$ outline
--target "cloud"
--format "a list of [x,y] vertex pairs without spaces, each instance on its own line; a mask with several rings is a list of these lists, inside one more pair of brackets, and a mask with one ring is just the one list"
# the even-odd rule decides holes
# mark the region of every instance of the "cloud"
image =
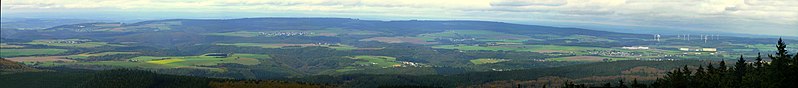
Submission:
[[[371,16],[401,18],[463,19],[527,21],[541,22],[541,21],[602,24],[626,26],[681,27],[685,29],[698,29],[716,31],[743,31],[762,34],[798,34],[795,30],[798,25],[798,0],[2,0],[2,13],[28,11],[72,9],[88,10],[97,9],[107,9],[125,11],[149,11],[147,10],[202,12],[288,12],[292,13],[301,12],[327,14],[348,14],[358,16]],[[767,30],[775,30],[788,31],[785,33]]]
[[568,2],[564,0],[496,0],[498,1],[491,2],[490,5],[493,6],[561,6],[567,4]]

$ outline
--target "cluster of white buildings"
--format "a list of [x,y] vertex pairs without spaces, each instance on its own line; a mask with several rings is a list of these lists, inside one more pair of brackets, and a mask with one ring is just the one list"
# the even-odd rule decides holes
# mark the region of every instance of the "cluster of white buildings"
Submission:
[[627,52],[612,50],[589,50],[587,51],[591,54],[605,56],[617,56],[621,57],[632,56],[643,56],[642,54],[638,53],[631,52]]
[[80,44],[85,42],[88,40],[49,40],[51,41],[46,41],[47,43],[56,44],[56,43],[61,44]]
[[400,61],[401,63],[402,64],[394,65],[394,67],[429,67],[431,66],[421,63],[409,62],[405,61]]
[[456,41],[454,42],[461,41],[473,41],[477,39],[475,38],[461,38],[459,39],[451,38],[446,39],[450,41]]
[[261,35],[266,36],[300,36],[312,34],[316,34],[315,33],[311,32],[276,32],[272,33],[268,32],[259,32]]
[[680,51],[687,51],[702,52],[717,52],[717,48],[679,48]]
[[643,50],[652,49],[650,47],[638,46],[633,46],[629,47],[620,47],[624,49],[637,50]]

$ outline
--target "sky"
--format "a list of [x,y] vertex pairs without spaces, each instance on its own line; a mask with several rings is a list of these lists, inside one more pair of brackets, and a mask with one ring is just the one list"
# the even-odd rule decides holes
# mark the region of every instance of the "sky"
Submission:
[[782,36],[798,36],[798,0],[2,0],[2,15],[9,16],[94,17],[144,19],[193,18],[233,18],[256,17],[337,17],[380,20],[479,20],[562,27],[571,27],[620,31],[680,30],[687,31],[722,32]]

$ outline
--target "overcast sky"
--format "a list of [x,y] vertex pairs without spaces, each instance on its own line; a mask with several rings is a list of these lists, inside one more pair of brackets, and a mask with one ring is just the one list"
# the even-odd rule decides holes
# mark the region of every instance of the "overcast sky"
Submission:
[[58,13],[81,12],[91,13],[116,12],[121,12],[154,14],[146,12],[173,13],[190,13],[170,16],[209,17],[257,17],[282,16],[287,17],[344,17],[370,19],[393,20],[429,19],[438,20],[480,20],[567,27],[598,27],[617,26],[626,30],[647,30],[651,29],[717,31],[737,33],[776,35],[781,36],[798,36],[798,0],[257,0],[116,0],[2,0],[2,14],[34,13],[49,15],[58,15]]

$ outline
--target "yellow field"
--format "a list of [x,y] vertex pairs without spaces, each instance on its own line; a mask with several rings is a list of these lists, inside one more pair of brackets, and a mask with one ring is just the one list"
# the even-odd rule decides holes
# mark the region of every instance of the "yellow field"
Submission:
[[186,61],[182,59],[166,59],[164,60],[159,60],[147,61],[147,63],[158,64],[167,64],[177,62]]

